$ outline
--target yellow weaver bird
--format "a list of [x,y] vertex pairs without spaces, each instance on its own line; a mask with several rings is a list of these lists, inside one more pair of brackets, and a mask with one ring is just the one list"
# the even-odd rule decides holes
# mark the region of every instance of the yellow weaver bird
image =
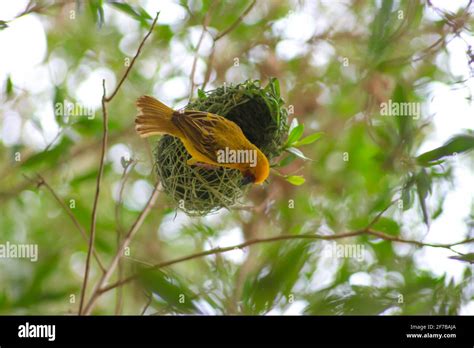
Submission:
[[[146,137],[159,134],[167,134],[179,138],[192,157],[187,161],[187,165],[196,165],[203,164],[238,169],[243,175],[242,184],[254,183],[259,184],[263,183],[268,176],[270,168],[268,159],[260,150],[246,138],[241,129],[237,124],[221,116],[206,112],[190,110],[176,111],[150,96],[143,96],[137,99],[137,105],[139,112],[135,120],[137,133],[142,137]],[[247,154],[246,161],[222,161],[222,155],[230,153]],[[255,157],[255,161],[248,161],[250,157]]]

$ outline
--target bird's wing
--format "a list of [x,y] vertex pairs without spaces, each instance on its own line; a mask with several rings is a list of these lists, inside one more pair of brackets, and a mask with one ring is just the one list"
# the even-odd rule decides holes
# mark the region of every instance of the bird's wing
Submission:
[[187,110],[183,112],[176,112],[173,114],[172,121],[191,142],[198,151],[213,161],[217,163],[217,151],[226,147],[233,149],[239,149],[246,145],[247,140],[243,134],[239,126],[223,117],[205,112],[199,111]]

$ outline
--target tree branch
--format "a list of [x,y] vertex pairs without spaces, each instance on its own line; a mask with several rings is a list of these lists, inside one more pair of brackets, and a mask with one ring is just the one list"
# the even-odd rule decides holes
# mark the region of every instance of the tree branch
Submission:
[[452,247],[473,242],[474,242],[474,238],[468,238],[458,242],[453,243],[439,244],[431,243],[427,243],[415,240],[405,239],[390,235],[380,232],[369,229],[364,232],[370,235],[389,241],[416,245],[416,246],[420,247],[427,247],[451,249]]
[[[190,78],[190,83],[191,85],[189,95],[189,102],[192,99],[195,86],[196,86],[194,80],[197,63],[199,52],[200,47],[202,43],[204,36],[204,35],[207,31],[207,26],[208,26],[212,16],[212,10],[207,12],[203,20],[202,25],[202,29],[196,48],[192,66]],[[211,5],[211,9],[213,9],[214,8],[215,0]]]
[[[56,161],[54,167],[48,167],[43,170],[43,175],[50,172],[66,162],[83,155],[90,153],[88,152],[95,149],[101,144],[102,140],[100,138],[99,141],[95,141],[84,145],[80,145],[70,152],[66,154]],[[10,199],[16,197],[19,193],[28,188],[31,184],[31,180],[27,179],[12,188],[8,191],[4,191],[0,192],[0,205]],[[18,163],[0,173],[0,177],[3,181],[7,175],[16,174],[16,171],[30,158],[44,152],[44,151],[37,153],[35,153]],[[109,137],[109,141],[114,141],[119,139],[124,136],[129,134],[134,129],[124,129],[108,135]]]
[[124,74],[113,92],[110,96],[105,98],[105,102],[110,102],[115,96],[118,91],[124,82],[132,68],[144,45],[146,41],[151,34],[155,26],[159,16],[160,11],[159,13],[158,11],[153,21],[149,30],[143,39],[138,48],[137,51],[130,64],[127,68]]
[[86,259],[85,271],[80,301],[79,310],[79,315],[82,314],[83,307],[85,295],[87,288],[88,278],[90,270],[90,262],[91,256],[94,251],[94,246],[96,229],[96,225],[98,202],[99,199],[101,182],[104,170],[105,155],[107,146],[108,124],[108,117],[106,105],[106,95],[105,78],[102,83],[103,87],[102,105],[103,121],[103,131],[101,153],[99,168],[96,184],[96,191],[93,205],[91,223],[91,228],[89,240],[88,251]]
[[[67,214],[70,218],[78,230],[85,241],[88,242],[89,238],[87,237],[87,233],[83,227],[77,219],[71,210],[63,201],[50,185],[46,181],[40,174],[36,174],[38,179],[37,184],[38,187],[44,186],[51,194]],[[94,249],[93,255],[102,271],[105,272],[105,268],[98,255]],[[29,178],[23,174],[26,177],[31,181],[34,180]]]
[[131,241],[136,234],[143,223],[146,217],[154,205],[159,194],[159,188],[160,184],[157,183],[147,203],[135,222],[131,227],[124,239],[121,243],[113,259],[106,272],[102,276],[96,285],[94,289],[90,299],[83,313],[87,315],[91,312],[94,307],[95,303],[101,294],[100,290],[109,280],[116,268],[120,259],[121,258],[126,247],[128,247]]
[[240,24],[243,19],[251,10],[255,5],[256,4],[256,0],[253,0],[249,6],[246,9],[239,17],[239,18],[226,29],[217,35],[214,39],[214,41],[217,41],[229,33],[233,30]]
[[117,201],[115,205],[115,211],[116,229],[118,241],[120,241],[123,229],[121,212],[123,201],[123,195],[127,180],[132,172],[137,163],[134,159],[130,159],[130,161],[125,164],[123,172],[121,177]]
[[[148,32],[143,39],[138,48],[136,53],[117,86],[111,95],[107,97],[105,82],[103,79],[103,86],[102,107],[104,130],[102,140],[102,146],[101,157],[97,179],[96,192],[93,205],[90,237],[85,269],[84,279],[81,294],[79,309],[79,315],[84,314],[83,310],[85,297],[87,289],[88,278],[90,270],[90,259],[94,249],[98,201],[100,192],[100,187],[104,169],[105,154],[107,146],[108,126],[107,103],[111,101],[117,93],[131,70],[147,39],[151,34],[156,24],[159,15],[158,11],[155,17]],[[111,264],[95,287],[89,304],[93,303],[98,289],[107,281],[114,271],[116,267],[121,254],[126,246],[130,243],[131,239],[143,222],[142,218],[148,214],[150,200],[139,218],[125,238],[116,254],[114,259]],[[154,197],[156,200],[156,186],[150,201]],[[89,313],[92,306],[88,306],[84,312]]]
[[[137,162],[131,159],[125,163],[124,168],[120,182],[120,186],[117,201],[115,207],[116,235],[117,234],[116,238],[117,248],[119,248],[123,233],[121,210],[123,202],[123,195],[126,183],[135,166]],[[116,307],[115,314],[118,315],[120,314],[123,306],[123,295],[122,288],[118,288],[116,296]],[[121,280],[123,276],[123,266],[121,260],[119,260],[118,267],[118,279]]]
[[[274,242],[290,240],[334,240],[365,235],[369,235],[389,241],[416,245],[419,247],[425,247],[444,248],[453,251],[451,248],[458,245],[474,242],[474,238],[470,238],[457,242],[449,244],[439,244],[425,243],[414,240],[404,239],[369,229],[364,229],[355,231],[330,235],[312,234],[303,234],[291,235],[285,234],[277,236],[265,238],[255,238],[239,244],[223,248],[219,247],[178,258],[171,260],[161,262],[150,267],[150,269],[158,269],[186,261],[195,259],[211,255],[218,254],[238,249],[242,249],[257,244],[270,243]],[[117,282],[109,285],[100,289],[100,293],[104,293],[137,279],[137,273]]]
[[213,42],[210,55],[209,55],[207,63],[207,67],[204,80],[202,87],[204,89],[209,81],[211,73],[211,69],[215,53],[216,42],[236,28],[240,24],[243,19],[251,10],[256,4],[256,0],[253,0],[252,2],[246,9],[239,17],[239,18],[226,29],[219,33],[213,38]]

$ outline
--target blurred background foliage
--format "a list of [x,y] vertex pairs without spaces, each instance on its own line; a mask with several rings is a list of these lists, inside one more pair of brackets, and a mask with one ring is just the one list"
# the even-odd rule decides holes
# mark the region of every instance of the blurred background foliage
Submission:
[[[103,294],[93,314],[159,314],[182,313],[227,314],[448,314],[473,313],[474,285],[469,258],[448,259],[457,253],[425,254],[435,248],[395,242],[367,235],[336,240],[343,245],[363,245],[365,259],[325,257],[325,248],[335,242],[316,240],[288,240],[254,245],[224,253],[209,255],[151,271],[147,266],[221,246],[229,246],[256,238],[308,233],[333,234],[362,229],[390,205],[371,228],[396,238],[425,240],[444,213],[446,195],[458,185],[470,199],[470,213],[460,222],[463,229],[452,232],[445,219],[441,228],[455,237],[449,244],[473,236],[472,181],[456,181],[453,173],[458,165],[473,174],[473,157],[467,153],[473,146],[473,133],[463,129],[440,141],[432,141],[436,118],[454,117],[429,108],[435,84],[463,90],[472,115],[470,76],[460,76],[449,69],[450,41],[460,43],[465,69],[472,73],[472,10],[464,1],[453,11],[427,1],[236,1],[87,1],[31,1],[13,18],[0,18],[0,33],[7,36],[16,23],[30,17],[41,23],[47,50],[39,63],[30,69],[45,73],[31,76],[41,87],[22,87],[13,75],[4,76],[0,108],[3,131],[0,146],[0,242],[39,244],[39,262],[1,259],[0,266],[0,314],[40,314],[76,313],[88,245],[50,191],[32,181],[39,172],[85,230],[89,231],[102,136],[101,81],[104,77],[109,94],[118,82],[151,24],[156,11],[161,11],[156,27],[116,98],[109,105],[109,141],[98,211],[96,250],[107,265],[117,249],[117,241],[133,224],[156,184],[151,154],[157,139],[143,141],[134,133],[135,99],[149,93],[177,107],[187,104],[192,85],[205,90],[253,78],[266,82],[276,76],[292,118],[305,125],[301,138],[319,131],[318,141],[298,146],[311,161],[286,153],[266,185],[252,188],[242,207],[201,218],[188,218],[162,194],[131,244],[112,282],[138,272],[140,279]],[[389,100],[422,104],[421,117],[381,117],[379,104]],[[65,101],[94,106],[95,118],[54,116],[54,106]],[[440,271],[422,261],[424,257],[439,259],[460,270],[457,277],[447,269]],[[302,175],[306,182],[295,186],[285,180],[286,175]],[[102,270],[92,261],[91,285],[96,282]],[[455,249],[465,255],[472,251],[472,242]],[[18,139],[5,139],[19,127]]]

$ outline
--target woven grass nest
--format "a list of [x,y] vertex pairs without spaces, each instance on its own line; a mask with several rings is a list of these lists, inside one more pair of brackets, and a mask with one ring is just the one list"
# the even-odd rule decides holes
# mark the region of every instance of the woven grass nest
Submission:
[[[237,204],[251,185],[241,185],[242,176],[239,170],[224,168],[209,169],[197,166],[190,166],[185,162],[191,157],[180,140],[166,134],[157,142],[154,153],[156,162],[155,167],[162,184],[164,190],[180,210],[191,216],[203,216],[224,207],[229,208]],[[279,155],[288,130],[288,113],[280,96],[278,79],[271,79],[266,87],[261,87],[259,80],[248,80],[240,84],[223,86],[207,92],[198,91],[198,98],[190,102],[184,109],[204,111],[223,116],[239,125],[246,137],[264,153],[269,160]]]

